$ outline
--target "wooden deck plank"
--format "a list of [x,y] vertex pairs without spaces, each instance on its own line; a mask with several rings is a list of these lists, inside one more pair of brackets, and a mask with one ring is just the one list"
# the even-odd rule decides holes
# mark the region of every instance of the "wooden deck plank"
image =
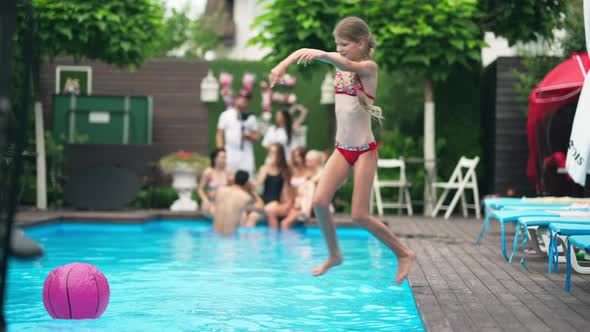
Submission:
[[[450,324],[454,331],[472,331],[476,330],[476,327],[464,310],[459,300],[452,290],[450,290],[441,273],[434,265],[426,251],[425,246],[420,242],[415,249],[419,258],[421,267],[430,286],[434,295],[438,301]],[[420,240],[421,242],[425,240]]]
[[[420,264],[416,264],[415,268],[413,268],[408,279],[410,283],[418,309],[421,315],[422,320],[425,326],[428,331],[453,331],[446,317],[427,280],[421,268]],[[410,239],[409,238],[408,243],[412,248],[418,245],[414,243],[418,240]]]
[[[487,315],[469,316],[475,326],[474,330],[492,329],[497,328],[507,331],[523,330],[536,331],[563,330],[584,331],[590,322],[590,307],[586,301],[587,295],[585,289],[590,283],[588,276],[575,274],[573,286],[581,289],[574,295],[569,295],[564,290],[564,272],[553,274],[542,273],[546,270],[546,259],[533,259],[529,264],[535,270],[529,273],[520,267],[519,258],[515,258],[515,263],[509,264],[504,260],[500,250],[500,236],[498,224],[492,223],[490,235],[487,235],[480,249],[474,243],[482,224],[482,220],[465,219],[445,220],[441,219],[415,218],[416,229],[419,233],[404,232],[399,235],[409,239],[418,238],[422,240],[407,242],[415,246],[419,245],[426,248],[414,248],[418,253],[430,254],[431,257],[418,257],[418,264],[421,268],[425,265],[433,264],[443,276],[444,284],[434,283],[434,287],[460,288],[454,292],[462,307],[453,309],[471,314],[469,307],[484,308],[496,323],[496,327],[490,325]],[[506,237],[508,248],[513,243],[514,227],[506,226]],[[387,222],[395,230],[402,222],[398,217],[390,217]],[[454,321],[455,316],[446,316],[455,330],[464,321]],[[449,275],[449,270],[446,265],[455,270]],[[478,317],[484,317],[485,322],[478,321]]]
[[[563,287],[559,287],[542,274],[533,272],[531,273],[525,271],[519,267],[517,268],[507,263],[501,262],[496,264],[497,268],[503,271],[522,287],[536,297],[548,307],[552,310],[553,314],[559,317],[567,317],[568,322],[578,330],[582,330],[587,326],[588,322],[581,315],[585,314],[578,311],[582,302],[578,300],[564,291]],[[574,301],[575,305],[570,305],[563,299],[568,298],[570,303]],[[493,256],[493,251],[488,253]]]
[[527,307],[525,303],[511,292],[499,281],[491,275],[485,266],[480,261],[465,253],[463,249],[459,247],[455,247],[450,249],[462,263],[463,262],[480,282],[485,286],[489,293],[496,297],[503,305],[508,310],[524,325],[532,331],[549,331],[551,330],[532,310]]
[[441,251],[438,245],[435,249],[431,241],[423,244],[432,262],[440,272],[447,285],[453,292],[459,300],[465,311],[478,329],[491,328],[495,328],[497,327],[496,323],[492,317],[487,311],[485,306],[481,304],[465,284],[461,277],[459,276],[449,264]]
[[[473,267],[480,263],[481,273],[479,277],[487,284],[494,285],[493,290],[494,293],[508,303],[510,303],[512,308],[519,306],[524,306],[534,313],[537,319],[543,321],[546,325],[552,329],[558,329],[563,328],[567,330],[573,330],[573,328],[559,317],[555,317],[553,311],[547,306],[545,302],[535,296],[531,290],[534,285],[526,285],[530,288],[524,288],[509,275],[497,266],[494,261],[484,254],[480,253],[476,256],[469,252],[469,247],[464,246],[456,250],[457,255],[462,254],[469,257],[473,260],[477,260],[478,262],[472,262]],[[514,303],[512,297],[516,297],[520,303]],[[500,254],[498,259],[503,259]]]
[[449,265],[453,268],[455,272],[462,280],[464,285],[477,299],[486,309],[495,321],[499,327],[511,330],[526,330],[526,328],[504,304],[479,280],[467,266],[456,257],[455,253],[450,251],[449,247],[443,246],[438,251],[444,255]]

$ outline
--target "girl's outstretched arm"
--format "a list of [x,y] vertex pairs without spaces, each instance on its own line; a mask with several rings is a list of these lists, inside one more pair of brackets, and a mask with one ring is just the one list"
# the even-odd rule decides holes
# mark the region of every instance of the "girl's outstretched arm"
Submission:
[[296,63],[298,64],[302,62],[306,65],[312,61],[317,60],[332,64],[340,70],[354,72],[364,76],[374,74],[377,70],[377,64],[371,60],[367,60],[358,62],[349,60],[335,52],[326,52],[321,50],[304,48],[296,51],[291,54],[271,70],[270,76],[271,88],[278,82],[280,83],[281,79],[289,65]]

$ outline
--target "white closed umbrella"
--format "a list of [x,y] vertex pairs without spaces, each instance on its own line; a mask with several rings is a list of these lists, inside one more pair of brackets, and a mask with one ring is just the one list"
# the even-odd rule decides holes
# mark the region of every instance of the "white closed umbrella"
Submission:
[[[586,175],[590,173],[590,80],[590,75],[586,74],[584,83],[578,103],[572,128],[566,162],[566,168],[569,175],[575,182],[584,187],[586,180]],[[584,13],[585,35],[586,49],[590,52],[590,0],[584,0]]]

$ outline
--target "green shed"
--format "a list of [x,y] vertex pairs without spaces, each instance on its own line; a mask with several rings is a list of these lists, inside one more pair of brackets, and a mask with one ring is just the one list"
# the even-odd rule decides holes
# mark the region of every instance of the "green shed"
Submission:
[[53,133],[55,141],[63,143],[73,143],[77,136],[87,136],[88,140],[86,143],[115,144],[152,144],[152,132],[153,104],[151,96],[86,96],[64,95],[53,95]]

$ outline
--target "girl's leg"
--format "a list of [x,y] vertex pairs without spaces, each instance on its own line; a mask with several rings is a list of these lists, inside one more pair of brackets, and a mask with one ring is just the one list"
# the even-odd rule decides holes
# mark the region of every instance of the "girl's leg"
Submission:
[[292,207],[292,204],[282,203],[276,202],[278,201],[273,201],[266,206],[264,210],[267,216],[267,220],[269,227],[274,228],[278,228],[279,224],[279,217],[286,217],[289,213]]
[[251,211],[247,216],[244,225],[242,226],[248,228],[255,227],[257,223],[257,222],[263,218],[262,214],[256,211]]
[[377,165],[377,151],[370,151],[361,155],[355,164],[354,183],[352,202],[352,219],[371,233],[387,246],[397,255],[398,261],[398,271],[396,281],[399,285],[405,279],[416,256],[415,252],[401,242],[385,224],[376,218],[371,216],[369,212],[369,204],[370,194]]
[[341,154],[336,149],[327,162],[322,172],[321,177],[314,193],[313,204],[315,215],[321,228],[329,250],[329,257],[324,263],[316,267],[312,272],[313,275],[318,276],[324,273],[331,267],[341,264],[342,260],[342,256],[338,244],[335,232],[335,226],[332,214],[329,209],[330,204],[336,190],[348,176],[350,166]]
[[312,209],[313,205],[313,197],[315,189],[315,183],[311,181],[307,181],[298,189],[301,190],[301,212],[307,216],[311,216]]
[[267,217],[267,221],[269,228],[273,228],[274,229],[278,228],[279,224],[278,217],[279,219],[280,213],[279,203],[275,201],[268,203],[264,208]]
[[201,207],[202,212],[206,215],[209,216],[213,216],[213,213],[211,213],[211,203],[208,199],[206,200],[202,200]]
[[298,220],[299,215],[300,213],[300,209],[295,207],[290,210],[288,214],[281,222],[281,230],[287,230],[291,228]]
[[212,217],[215,213],[216,206],[215,203],[209,203],[208,212]]

